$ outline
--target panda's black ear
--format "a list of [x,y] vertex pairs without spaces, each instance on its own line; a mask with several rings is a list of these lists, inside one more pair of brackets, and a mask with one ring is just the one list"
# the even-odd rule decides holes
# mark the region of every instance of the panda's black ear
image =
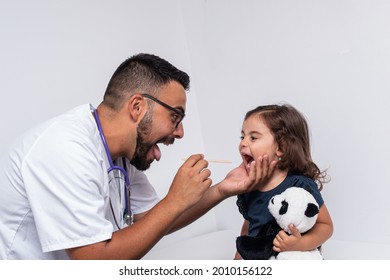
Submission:
[[288,209],[288,201],[287,203],[284,199],[281,203],[282,205],[280,209],[279,210],[279,214],[281,215],[285,215],[283,214],[287,213]]
[[305,215],[310,218],[310,217],[314,217],[315,215],[319,213],[319,209],[318,209],[317,205],[316,205],[312,203],[308,203],[307,208],[305,212]]

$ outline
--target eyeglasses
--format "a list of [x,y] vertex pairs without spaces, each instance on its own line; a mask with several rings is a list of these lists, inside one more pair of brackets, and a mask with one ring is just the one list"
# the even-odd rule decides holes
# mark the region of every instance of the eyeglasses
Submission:
[[185,112],[184,114],[181,110],[174,108],[167,104],[152,96],[148,94],[142,94],[143,97],[148,98],[164,107],[169,110],[175,113],[174,118],[172,121],[175,127],[176,129],[182,121],[185,116]]

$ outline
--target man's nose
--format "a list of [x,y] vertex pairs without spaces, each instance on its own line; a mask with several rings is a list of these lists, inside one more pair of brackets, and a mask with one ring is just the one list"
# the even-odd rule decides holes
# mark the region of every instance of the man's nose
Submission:
[[183,123],[180,123],[175,129],[173,133],[175,137],[176,138],[180,139],[184,137],[184,128]]

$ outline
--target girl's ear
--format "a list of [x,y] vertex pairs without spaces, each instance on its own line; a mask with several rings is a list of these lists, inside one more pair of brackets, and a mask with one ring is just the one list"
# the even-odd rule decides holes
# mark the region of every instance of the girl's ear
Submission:
[[282,157],[284,154],[284,152],[278,147],[276,150],[276,156],[278,157]]
[[130,116],[134,122],[136,122],[142,117],[144,113],[147,109],[146,101],[145,100],[141,94],[135,94],[130,97],[130,98],[127,105]]

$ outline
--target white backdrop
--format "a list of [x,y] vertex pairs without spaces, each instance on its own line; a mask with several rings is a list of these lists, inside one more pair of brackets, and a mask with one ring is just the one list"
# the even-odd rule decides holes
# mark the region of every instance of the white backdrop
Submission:
[[[389,111],[390,71],[390,1],[258,1],[254,0],[240,1],[213,0],[204,4],[194,1],[184,11],[188,34],[193,35],[188,44],[192,62],[193,76],[196,80],[198,105],[206,153],[213,157],[226,157],[239,162],[237,148],[241,122],[246,111],[260,104],[280,102],[290,102],[307,116],[311,127],[313,143],[313,157],[321,168],[327,168],[332,180],[325,188],[323,193],[335,223],[334,239],[361,242],[390,244],[390,205],[388,201],[390,190],[386,175],[390,166],[390,154],[388,146],[390,140]],[[377,254],[389,258],[390,254],[383,251]]]
[[[390,67],[390,2],[377,0],[329,0],[325,1],[301,0],[230,0],[106,1],[0,0],[0,92],[2,99],[0,114],[0,152],[4,151],[16,136],[33,125],[82,103],[99,104],[108,81],[116,67],[126,58],[138,52],[148,52],[160,55],[190,74],[192,82],[188,98],[185,137],[172,147],[162,148],[163,158],[147,172],[160,194],[164,195],[183,157],[203,151],[209,158],[233,160],[231,165],[211,165],[213,181],[219,181],[232,168],[240,163],[238,148],[241,125],[245,112],[261,104],[285,102],[291,103],[305,114],[311,127],[313,156],[320,168],[327,168],[332,181],[324,187],[323,195],[335,223],[335,231],[332,239],[390,248],[390,204],[387,200],[390,195],[390,187],[386,180],[390,159],[390,153],[387,145],[390,141],[389,111]],[[178,234],[179,238],[210,231],[209,225],[216,221],[219,229],[236,229],[238,234],[242,220],[235,206],[235,199],[231,198],[190,227]],[[390,258],[389,250],[377,253],[377,258]]]

